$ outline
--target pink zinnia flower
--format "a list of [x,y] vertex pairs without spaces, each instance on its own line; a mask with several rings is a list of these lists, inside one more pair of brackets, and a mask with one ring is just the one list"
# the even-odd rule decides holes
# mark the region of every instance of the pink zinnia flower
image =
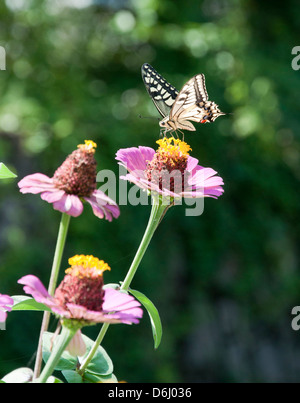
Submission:
[[218,198],[224,191],[222,185],[224,184],[222,177],[216,176],[217,172],[211,168],[206,168],[198,165],[198,159],[189,156],[190,146],[186,143],[178,139],[164,137],[163,139],[157,141],[159,147],[157,151],[151,148],[143,146],[121,149],[117,152],[116,157],[120,164],[130,172],[121,178],[129,181],[146,190],[165,196],[172,198],[200,198],[207,197]]
[[14,303],[13,299],[7,295],[1,294],[0,295],[0,323],[2,323],[6,321],[7,315],[6,311],[11,311],[12,308],[11,307]]
[[102,322],[115,323],[138,323],[143,313],[139,302],[129,295],[110,288],[103,289],[103,280],[102,273],[106,270],[110,270],[109,266],[104,262],[92,256],[77,255],[69,259],[71,267],[66,270],[66,275],[52,297],[38,278],[33,275],[27,275],[18,280],[19,283],[24,285],[24,290],[27,294],[31,294],[36,301],[42,303],[50,308],[52,312],[61,318],[63,324],[67,323],[69,320],[74,321],[81,326],[91,325]]
[[96,144],[91,141],[86,141],[84,145],[79,145],[77,150],[73,151],[56,171],[52,178],[40,173],[29,175],[24,178],[18,183],[21,193],[26,193],[41,194],[41,198],[49,203],[53,204],[54,209],[74,217],[79,216],[83,210],[83,205],[82,200],[87,201],[91,206],[95,215],[99,218],[104,218],[110,221],[114,218],[118,217],[120,213],[119,208],[116,203],[100,190],[96,190],[96,163],[94,155]]

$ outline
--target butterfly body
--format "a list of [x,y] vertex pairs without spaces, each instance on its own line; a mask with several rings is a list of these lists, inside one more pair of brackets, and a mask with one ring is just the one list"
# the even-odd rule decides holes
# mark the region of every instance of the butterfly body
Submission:
[[179,92],[160,75],[153,67],[145,63],[142,67],[142,76],[147,90],[157,109],[163,118],[159,123],[160,127],[165,128],[165,133],[169,131],[183,130],[196,131],[195,127],[190,121],[201,123],[212,122],[218,117],[226,114],[221,111],[216,103],[212,101],[208,101],[208,96],[205,85],[205,78],[204,74],[198,74],[191,78],[182,88]]

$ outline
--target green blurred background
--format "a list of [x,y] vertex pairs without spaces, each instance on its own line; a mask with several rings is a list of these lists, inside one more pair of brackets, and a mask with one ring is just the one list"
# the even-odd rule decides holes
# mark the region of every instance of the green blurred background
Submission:
[[[185,217],[185,205],[170,209],[158,229],[131,286],[146,294],[159,309],[164,330],[162,342],[158,350],[154,352],[150,324],[146,312],[140,326],[111,326],[103,344],[115,364],[115,376],[128,382],[297,382],[300,378],[300,335],[291,328],[291,308],[300,304],[299,251],[299,110],[300,72],[292,69],[292,48],[299,44],[299,6],[297,0],[264,2],[256,0],[188,0],[184,2],[167,0],[60,0],[5,0],[0,4],[0,43],[7,51],[6,70],[0,72],[0,160],[18,175],[18,180],[2,181],[0,196],[0,293],[23,294],[17,280],[23,275],[31,273],[38,276],[47,284],[61,215],[36,195],[20,195],[16,182],[27,174],[41,172],[51,176],[68,154],[87,138],[98,143],[96,158],[100,169],[111,169],[118,175],[118,167],[114,157],[117,149],[141,145],[154,147],[160,133],[157,121],[138,117],[159,116],[144,87],[140,74],[140,66],[147,61],[179,89],[193,75],[204,72],[210,98],[220,105],[221,110],[233,114],[217,119],[214,124],[196,125],[198,131],[184,134],[201,165],[213,167],[225,180],[225,194],[218,200],[206,199],[204,214],[198,217]],[[67,258],[79,253],[92,254],[108,262],[113,270],[105,276],[105,282],[118,282],[124,278],[143,235],[151,207],[122,205],[120,218],[111,223],[95,218],[87,205],[81,217],[71,220],[69,236],[63,259],[63,268],[67,268]],[[5,331],[0,331],[0,376],[20,366],[33,366],[32,358],[37,344],[41,313],[10,313]],[[99,327],[84,330],[91,337],[96,337]]]

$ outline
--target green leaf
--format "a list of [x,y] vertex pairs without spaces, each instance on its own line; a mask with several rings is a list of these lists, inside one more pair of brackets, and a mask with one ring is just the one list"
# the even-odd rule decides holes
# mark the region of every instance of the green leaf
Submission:
[[128,291],[144,306],[147,311],[149,315],[152,328],[153,335],[154,341],[154,345],[155,349],[157,349],[161,341],[162,335],[162,326],[159,314],[157,309],[154,305],[145,295],[140,292],[136,290],[129,289]]
[[47,306],[41,303],[39,303],[33,298],[21,295],[16,295],[18,296],[12,296],[13,300],[14,300],[14,304],[12,308],[13,311],[22,311],[26,310],[33,311],[52,311]]
[[65,370],[63,371],[62,372],[63,376],[64,376],[68,383],[83,383],[82,376],[78,374],[75,370]]
[[12,172],[2,163],[0,163],[0,179],[3,179],[14,178],[18,176],[16,175]]
[[[99,346],[94,356],[90,362],[87,367],[87,371],[91,374],[105,376],[112,374],[113,370],[113,364],[110,358],[106,352],[103,347]],[[94,344],[93,340],[82,334],[83,339],[87,349],[85,354],[81,357],[75,357],[71,355],[68,351],[65,350],[55,368],[57,370],[63,371],[70,370],[74,370],[84,361],[88,354]],[[46,363],[51,353],[51,351],[55,342],[55,338],[60,336],[50,332],[45,332],[43,336],[43,358]],[[71,375],[67,373],[67,376]]]
[[[97,350],[90,363],[88,364],[87,369],[88,372],[96,375],[100,375],[104,376],[107,375],[112,374],[113,370],[113,365],[112,361],[107,353],[102,346],[98,346]],[[82,335],[87,348],[87,350],[84,356],[79,358],[82,363],[86,357],[94,344],[93,340],[84,335]]]
[[89,373],[87,370],[84,374],[84,377],[83,382],[86,383],[118,383],[118,381],[115,375],[113,374],[111,374],[107,376],[100,376],[95,374]]

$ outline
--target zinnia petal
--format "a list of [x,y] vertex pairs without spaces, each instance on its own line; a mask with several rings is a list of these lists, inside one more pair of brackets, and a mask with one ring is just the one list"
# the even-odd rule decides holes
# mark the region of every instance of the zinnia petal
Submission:
[[72,195],[64,193],[62,197],[58,200],[53,203],[53,207],[54,209],[72,216],[75,217],[79,216],[82,213],[83,209],[83,205],[79,197],[75,195]]
[[60,200],[65,194],[66,193],[62,190],[60,190],[55,188],[51,191],[46,191],[41,194],[41,198],[49,203],[53,203]]
[[20,187],[20,192],[24,194],[27,193],[31,193],[35,194],[43,192],[47,190],[50,190],[54,188],[53,182],[52,179],[45,175],[40,173],[34,173],[36,174],[29,175],[25,177],[20,181],[18,183],[19,189]]
[[7,315],[6,311],[11,311],[12,307],[12,306],[14,303],[13,299],[9,296],[8,295],[0,294],[0,323],[4,323],[6,321]]
[[5,322],[7,317],[7,313],[1,310],[1,307],[0,309],[0,323],[1,323]]
[[104,301],[103,306],[103,310],[107,312],[117,311],[122,314],[128,315],[133,317],[142,318],[143,312],[140,307],[140,303],[133,297],[125,293],[110,288],[106,288],[105,291]]
[[111,199],[103,192],[100,190],[95,190],[91,196],[89,197],[84,197],[84,198],[91,206],[95,215],[100,218],[101,218],[105,217],[108,221],[112,221],[113,218],[118,218],[120,214],[120,212],[119,208],[115,202]]
[[23,290],[28,294],[32,295],[35,300],[48,306],[51,308],[55,305],[55,303],[52,297],[51,297],[39,278],[33,275],[26,275],[19,279],[17,283],[24,285]]
[[149,147],[139,146],[138,148],[134,147],[124,149],[120,149],[116,154],[116,158],[129,172],[133,170],[145,170],[147,167],[147,162],[152,160],[152,159],[156,151]]

